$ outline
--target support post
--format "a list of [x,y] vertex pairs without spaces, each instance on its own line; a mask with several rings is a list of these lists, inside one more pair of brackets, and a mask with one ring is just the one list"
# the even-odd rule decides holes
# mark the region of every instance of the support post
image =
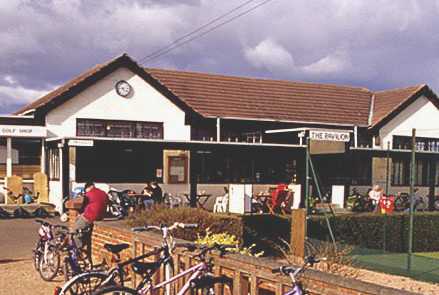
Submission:
[[[386,162],[386,182],[385,191],[386,197],[389,197],[390,177],[390,141],[387,142]],[[387,212],[385,211],[384,221],[383,228],[383,250],[385,253],[386,249],[387,229]]]
[[307,214],[311,213],[308,211],[310,210],[309,205],[309,179],[310,181],[309,172],[309,162],[310,144],[310,140],[308,137],[306,140],[306,145],[305,164],[305,204],[306,214]]
[[357,148],[358,146],[358,126],[354,126],[354,147]]
[[293,256],[296,258],[304,259],[306,253],[305,252],[306,227],[306,217],[307,213],[305,209],[292,209],[291,230],[291,248]]
[[218,117],[216,121],[217,134],[216,136],[217,142],[220,142],[221,141],[220,122],[220,118]]
[[407,267],[407,271],[410,272],[412,268],[412,262],[413,240],[413,215],[415,199],[414,192],[415,181],[416,153],[416,129],[412,129],[412,150],[411,154],[410,177],[410,200],[409,223],[409,235],[408,248]]
[[195,208],[196,208],[197,204],[197,176],[195,172],[195,167],[196,151],[191,149],[190,153],[189,158],[190,156],[189,163],[189,170],[190,190],[190,207]]
[[45,140],[43,137],[41,140],[41,148],[40,165],[40,170],[42,173],[46,173],[46,155],[45,144]]
[[[315,186],[317,190],[318,194],[320,200],[323,200],[323,196],[322,195],[317,177],[311,157],[309,155],[309,164],[313,177]],[[328,217],[325,211],[323,211],[326,222],[331,239],[333,243],[334,248],[335,252],[337,248],[335,237],[333,233],[331,225]]]
[[7,137],[6,140],[6,176],[8,177],[12,176],[12,167],[13,163],[12,154],[12,139],[11,137]]

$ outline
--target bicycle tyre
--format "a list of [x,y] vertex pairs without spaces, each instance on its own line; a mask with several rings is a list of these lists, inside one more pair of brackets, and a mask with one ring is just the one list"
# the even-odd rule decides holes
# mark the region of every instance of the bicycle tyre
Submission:
[[127,287],[117,286],[108,286],[110,287],[106,287],[98,289],[97,291],[92,294],[95,295],[108,295],[112,294],[123,295],[138,295],[139,293],[134,289],[132,289]]
[[39,268],[38,270],[42,279],[46,281],[50,281],[54,279],[58,273],[60,266],[60,255],[56,247],[51,246],[48,250],[47,255],[47,259],[44,259],[44,253],[40,258],[39,264]]
[[[102,284],[107,278],[109,276],[103,272],[89,272],[87,273],[83,273],[75,276],[65,283],[62,288],[59,295],[77,295],[81,294],[88,295],[92,295]],[[93,279],[96,283],[91,283]]]

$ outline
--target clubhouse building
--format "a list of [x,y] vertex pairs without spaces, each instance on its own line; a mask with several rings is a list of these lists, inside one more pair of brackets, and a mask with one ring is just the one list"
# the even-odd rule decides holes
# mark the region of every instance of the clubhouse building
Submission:
[[364,88],[322,84],[237,77],[171,70],[143,68],[127,55],[124,54],[104,64],[97,65],[11,115],[0,117],[0,179],[14,175],[21,176],[25,184],[32,186],[32,175],[36,172],[46,172],[49,182],[49,201],[61,211],[63,199],[76,183],[92,180],[121,188],[129,187],[139,189],[149,180],[158,180],[162,185],[163,190],[174,194],[195,192],[200,189],[218,191],[227,183],[254,184],[255,191],[261,186],[285,182],[293,182],[304,187],[306,141],[310,137],[314,164],[322,186],[344,185],[346,193],[353,187],[365,189],[375,184],[388,187],[390,192],[407,191],[409,183],[411,128],[417,128],[416,183],[423,194],[438,194],[439,186],[439,99],[427,85],[416,85],[411,87],[374,92]]

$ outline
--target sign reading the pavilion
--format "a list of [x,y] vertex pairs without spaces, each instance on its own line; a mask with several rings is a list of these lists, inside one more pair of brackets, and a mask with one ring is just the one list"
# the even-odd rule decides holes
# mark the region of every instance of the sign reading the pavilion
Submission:
[[349,142],[350,140],[350,132],[330,131],[310,130],[310,140],[326,141],[345,142]]
[[41,138],[45,138],[47,135],[47,131],[45,127],[39,126],[35,126],[15,125],[0,125],[0,137],[22,137]]
[[346,143],[350,141],[350,133],[342,131],[318,130],[310,130],[309,136],[310,140],[310,154],[333,154],[344,153],[346,149]]

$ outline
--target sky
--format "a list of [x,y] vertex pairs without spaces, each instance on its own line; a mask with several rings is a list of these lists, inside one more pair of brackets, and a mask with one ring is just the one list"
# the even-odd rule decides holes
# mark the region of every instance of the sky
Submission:
[[[439,0],[370,1],[354,0],[273,0],[251,12],[207,34],[144,64],[148,67],[167,68],[244,76],[352,85],[377,90],[426,83],[439,94]],[[0,0],[0,114],[7,114],[63,84],[96,64],[104,62],[125,52],[138,61],[211,20],[248,1],[239,0]],[[254,0],[234,14],[240,13],[265,0]]]

